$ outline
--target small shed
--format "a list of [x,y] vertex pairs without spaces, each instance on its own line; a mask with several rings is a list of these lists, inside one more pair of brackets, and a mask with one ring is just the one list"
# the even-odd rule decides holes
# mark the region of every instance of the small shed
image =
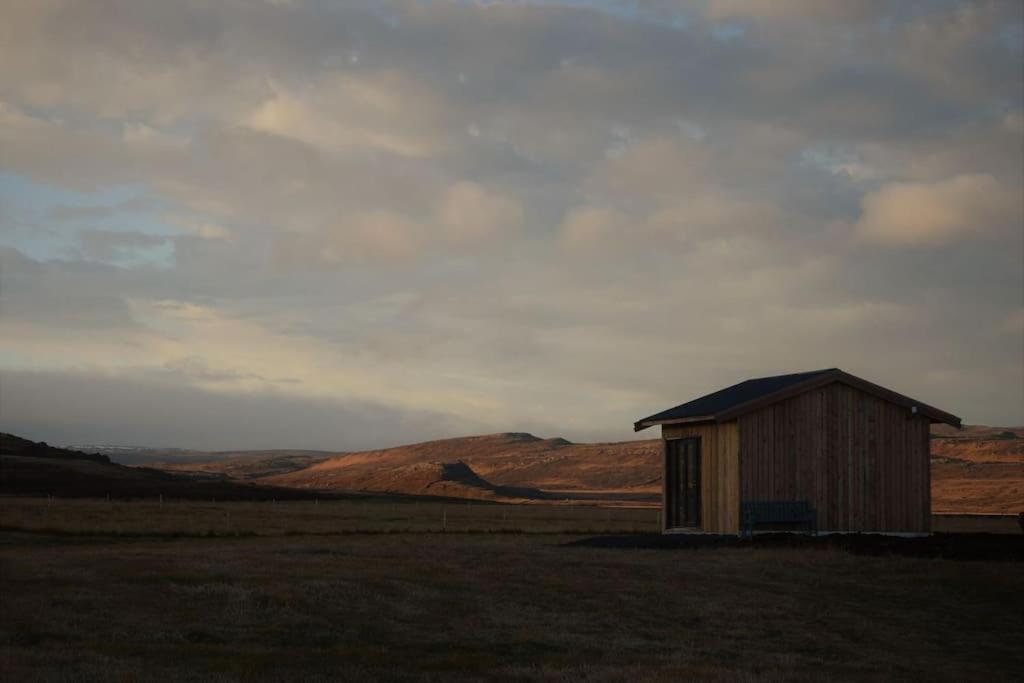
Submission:
[[664,450],[662,531],[738,534],[759,522],[793,522],[792,510],[811,510],[813,526],[819,531],[927,534],[931,529],[930,490],[930,425],[938,422],[960,427],[959,417],[834,368],[747,380],[642,419],[633,424],[636,431],[661,424]]

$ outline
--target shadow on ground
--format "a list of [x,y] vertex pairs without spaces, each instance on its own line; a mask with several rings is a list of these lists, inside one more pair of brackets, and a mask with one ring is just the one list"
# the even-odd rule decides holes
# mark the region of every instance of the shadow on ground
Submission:
[[951,534],[939,533],[927,537],[915,538],[896,537],[873,534],[852,534],[816,536],[777,533],[757,535],[751,539],[742,539],[732,536],[669,534],[602,535],[571,541],[565,546],[604,548],[638,549],[693,550],[709,548],[792,548],[812,550],[841,550],[857,555],[882,556],[897,556],[974,561],[1024,561],[1024,535],[1013,536],[1000,534],[974,533]]

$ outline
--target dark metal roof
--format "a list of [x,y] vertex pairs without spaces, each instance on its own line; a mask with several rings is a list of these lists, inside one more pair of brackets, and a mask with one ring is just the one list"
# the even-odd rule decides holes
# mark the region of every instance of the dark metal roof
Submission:
[[741,382],[639,420],[636,425],[674,420],[705,417],[711,419],[719,413],[742,404],[768,395],[777,391],[791,387],[823,373],[831,372],[833,369],[822,370],[751,379]]
[[878,396],[888,401],[912,407],[935,422],[944,422],[959,427],[960,418],[846,373],[837,368],[819,370],[753,379],[736,384],[639,420],[634,424],[635,432],[655,424],[709,421],[734,417],[748,408],[754,408],[792,395],[833,381],[840,381]]

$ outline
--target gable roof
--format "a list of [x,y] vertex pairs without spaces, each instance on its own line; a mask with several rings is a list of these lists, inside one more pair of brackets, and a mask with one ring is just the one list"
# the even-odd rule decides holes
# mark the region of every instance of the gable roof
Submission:
[[644,418],[634,423],[635,432],[654,425],[727,420],[818,387],[834,382],[840,382],[890,402],[902,405],[927,417],[932,422],[940,422],[959,427],[961,422],[960,418],[847,373],[837,368],[750,379]]

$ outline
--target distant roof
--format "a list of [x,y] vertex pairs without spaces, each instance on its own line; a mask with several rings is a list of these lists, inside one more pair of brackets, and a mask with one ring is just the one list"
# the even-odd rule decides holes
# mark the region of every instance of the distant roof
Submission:
[[960,427],[960,418],[849,374],[837,368],[819,370],[752,379],[744,381],[639,420],[633,425],[636,432],[653,425],[692,422],[719,421],[733,418],[744,413],[835,381],[841,382],[891,402],[915,409],[933,422],[940,422]]

